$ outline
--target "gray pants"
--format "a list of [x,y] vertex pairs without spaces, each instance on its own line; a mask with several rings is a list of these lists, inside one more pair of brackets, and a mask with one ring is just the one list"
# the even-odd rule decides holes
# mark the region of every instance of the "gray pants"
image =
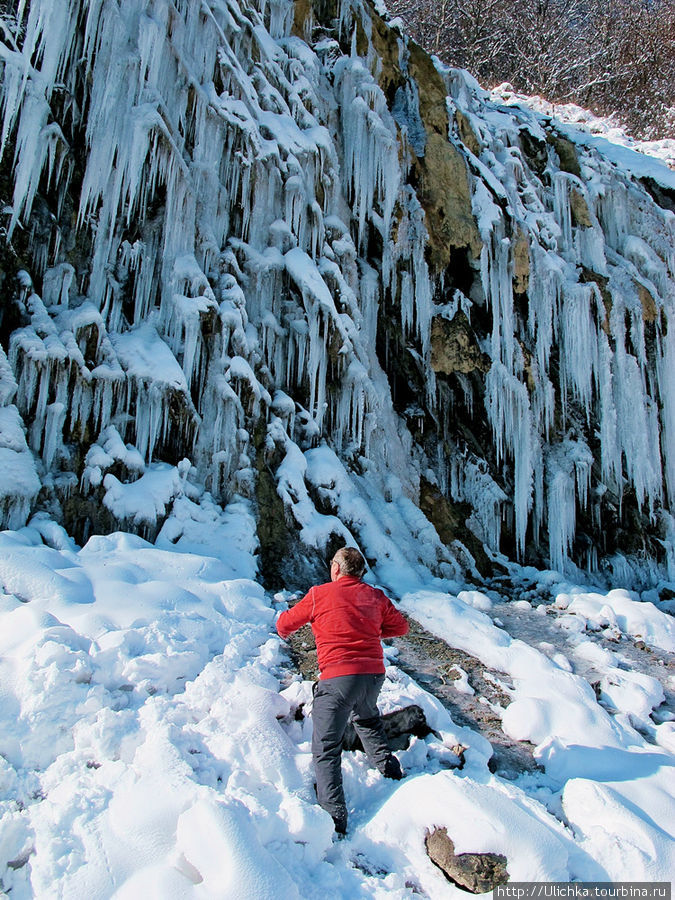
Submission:
[[350,717],[370,762],[381,772],[391,755],[383,729],[377,705],[377,698],[385,678],[384,674],[355,674],[321,680],[315,684],[312,715],[313,723],[312,750],[316,774],[318,803],[337,821],[346,823],[347,813],[342,783],[341,762],[342,741]]

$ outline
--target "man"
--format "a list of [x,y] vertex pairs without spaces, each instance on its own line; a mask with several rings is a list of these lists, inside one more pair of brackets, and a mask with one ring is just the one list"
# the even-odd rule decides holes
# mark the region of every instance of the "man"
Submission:
[[347,811],[342,784],[341,755],[343,737],[350,717],[370,762],[386,777],[398,779],[404,777],[399,763],[388,747],[377,705],[377,699],[385,677],[381,639],[402,635],[408,632],[408,623],[383,592],[361,581],[366,567],[364,558],[356,548],[344,547],[335,554],[330,567],[331,582],[314,587],[291,609],[282,613],[277,620],[277,631],[283,639],[309,622],[316,640],[320,678],[314,689],[312,750],[316,774],[318,803],[332,816],[337,834],[345,835],[347,827]]

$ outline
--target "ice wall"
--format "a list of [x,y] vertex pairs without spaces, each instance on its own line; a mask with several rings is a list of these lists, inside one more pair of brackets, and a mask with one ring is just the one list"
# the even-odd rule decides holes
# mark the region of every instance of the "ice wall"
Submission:
[[[50,504],[78,535],[119,522],[134,528],[122,487],[144,478],[163,485],[156,527],[176,496],[208,494],[221,504],[243,495],[263,506],[261,483],[270,474],[289,520],[318,548],[347,533],[368,549],[366,527],[331,495],[332,517],[314,530],[306,522],[326,512],[308,473],[305,454],[326,443],[364,496],[419,503],[423,480],[449,505],[469,510],[468,525],[453,536],[564,568],[570,557],[593,568],[619,549],[628,511],[644,531],[666,521],[675,489],[673,355],[673,215],[657,205],[636,177],[532,113],[496,105],[464,72],[440,70],[363,0],[299,3],[282,0],[124,3],[33,0],[6,15],[0,48],[3,167],[11,174],[12,196],[4,197],[4,305],[21,304],[24,316],[5,336],[3,440],[26,469],[1,499],[3,521],[14,525],[40,503]],[[455,565],[463,545],[435,536],[429,568]],[[602,544],[609,516],[618,537]],[[113,516],[96,522],[91,503]],[[163,466],[183,467],[165,478]]]

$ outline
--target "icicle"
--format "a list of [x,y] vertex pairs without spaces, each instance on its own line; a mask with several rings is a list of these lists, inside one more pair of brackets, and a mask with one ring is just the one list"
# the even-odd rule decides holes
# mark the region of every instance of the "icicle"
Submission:
[[567,413],[567,394],[571,391],[573,398],[581,403],[588,421],[590,417],[594,376],[598,369],[597,341],[594,312],[596,289],[594,284],[582,285],[567,284],[565,288],[562,303],[560,369],[561,401],[563,416],[563,428]]
[[562,572],[573,543],[576,526],[576,502],[584,509],[587,503],[591,468],[593,461],[592,455],[584,442],[567,439],[549,451],[546,462],[547,475],[546,480],[548,508],[549,552],[550,563],[552,568]]
[[55,402],[48,406],[46,412],[45,433],[42,457],[46,468],[50,469],[57,452],[62,447],[63,427],[65,421],[67,409],[64,403],[60,402]]
[[614,398],[617,415],[617,437],[624,455],[628,479],[634,487],[638,504],[642,506],[646,500],[652,501],[660,498],[662,480],[658,430],[658,418],[653,400],[648,396],[643,373],[636,358],[626,350],[625,320],[625,307],[620,296],[615,292],[610,322],[616,348],[612,365]]
[[508,498],[502,489],[492,479],[487,469],[487,463],[457,450],[450,459],[450,481],[448,487],[454,501],[467,502],[472,506],[472,513],[467,525],[494,551],[499,552],[502,518],[502,509]]
[[565,257],[570,254],[573,248],[572,221],[571,215],[569,177],[566,172],[556,172],[553,177],[554,193],[554,214],[560,230],[559,251],[561,256]]
[[507,453],[514,459],[514,507],[517,545],[520,553],[524,551],[527,525],[532,493],[532,432],[530,403],[526,386],[508,371],[503,364],[494,362],[486,378],[486,403],[488,415],[495,437],[498,460],[504,459]]
[[46,271],[43,277],[43,301],[46,306],[54,306],[58,305],[67,308],[69,300],[69,292],[75,272],[73,266],[67,263],[62,263]]
[[269,30],[272,37],[276,39],[286,37],[289,33],[293,18],[294,5],[292,0],[269,0],[270,14],[270,25]]
[[384,95],[360,61],[342,59],[335,67],[336,82],[340,90],[346,175],[355,218],[358,224],[358,244],[363,245],[367,216],[373,218],[378,208],[381,221],[379,228],[385,243],[388,239],[391,219],[401,180],[401,173],[395,136],[395,125],[390,115]]
[[659,383],[659,391],[662,403],[662,431],[661,442],[663,450],[665,481],[671,508],[675,507],[675,317],[670,320],[667,334],[663,340],[661,352],[657,361],[657,368]]

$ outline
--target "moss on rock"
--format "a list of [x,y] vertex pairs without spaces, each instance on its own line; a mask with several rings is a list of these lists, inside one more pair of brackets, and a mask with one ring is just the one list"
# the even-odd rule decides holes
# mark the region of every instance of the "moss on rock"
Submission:
[[581,170],[576,149],[574,143],[551,129],[546,136],[548,141],[554,148],[559,158],[560,170],[581,178]]

